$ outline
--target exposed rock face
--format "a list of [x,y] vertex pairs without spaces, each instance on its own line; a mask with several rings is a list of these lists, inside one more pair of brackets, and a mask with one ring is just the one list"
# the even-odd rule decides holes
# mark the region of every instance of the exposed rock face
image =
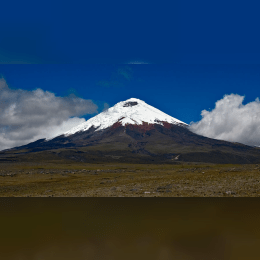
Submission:
[[125,107],[131,107],[139,104],[138,103],[138,102],[127,102],[122,106]]

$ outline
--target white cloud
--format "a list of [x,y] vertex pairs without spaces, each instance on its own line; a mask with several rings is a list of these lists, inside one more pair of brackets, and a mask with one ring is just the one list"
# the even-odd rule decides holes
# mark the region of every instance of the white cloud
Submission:
[[57,97],[53,93],[39,89],[32,91],[20,90],[22,89],[13,90],[8,87],[4,79],[0,79],[0,150],[22,145],[43,138],[51,138],[61,134],[69,130],[76,125],[83,123],[86,119],[78,117],[87,114],[97,113],[97,106],[90,100],[86,100],[72,95],[68,97]]
[[260,103],[258,98],[254,101],[246,104],[242,104],[245,97],[235,94],[229,94],[231,95],[226,95],[220,100],[216,102],[215,107],[212,111],[208,111],[204,110],[201,112],[202,118],[199,122],[192,122],[190,126],[190,130],[198,134],[211,138],[235,142],[238,142],[249,145],[253,145],[260,146]]

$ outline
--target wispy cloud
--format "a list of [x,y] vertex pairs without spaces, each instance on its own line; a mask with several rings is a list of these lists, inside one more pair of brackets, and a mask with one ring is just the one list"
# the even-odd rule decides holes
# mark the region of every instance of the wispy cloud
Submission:
[[144,61],[138,60],[137,60],[136,61],[132,61],[125,63],[128,64],[152,64]]
[[121,87],[125,86],[125,84],[133,79],[133,72],[132,68],[128,66],[124,66],[117,69],[111,76],[109,80],[102,80],[97,83],[97,85],[104,87]]
[[41,89],[37,89],[33,91],[28,91],[20,89],[14,90],[9,88],[3,77],[0,81],[0,150],[25,144],[41,138],[51,138],[69,130],[74,126],[78,124],[83,123],[85,119],[79,117],[88,114],[96,113],[98,107],[91,100],[87,100],[71,95],[67,97],[58,97],[54,94],[48,91],[44,91]]
[[223,99],[216,101],[215,108],[211,111],[204,110],[201,112],[202,118],[199,122],[192,122],[190,126],[190,130],[198,134],[208,137],[217,139],[243,143],[243,144],[260,146],[260,103],[258,98],[254,101],[244,105],[243,103],[244,97],[236,94],[232,94],[228,95],[224,95]]
[[126,80],[130,81],[132,78],[132,69],[130,67],[126,66],[127,67],[119,68],[118,71],[118,75],[122,75]]
[[104,107],[102,111],[103,112],[109,109],[109,107],[110,107],[108,103],[104,103]]

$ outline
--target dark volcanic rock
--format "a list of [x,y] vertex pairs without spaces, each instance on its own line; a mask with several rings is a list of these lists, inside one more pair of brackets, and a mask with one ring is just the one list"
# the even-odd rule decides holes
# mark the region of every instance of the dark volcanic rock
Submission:
[[[175,125],[165,127],[157,124],[136,126],[130,125],[123,126],[119,125],[100,131],[95,131],[93,127],[87,131],[77,133],[68,137],[60,136],[48,141],[42,139],[26,145],[9,150],[8,155],[2,151],[0,156],[0,160],[5,161],[19,159],[19,152],[17,155],[17,150],[22,150],[26,149],[28,153],[32,154],[45,151],[43,158],[48,153],[57,149],[62,149],[59,153],[53,152],[53,157],[64,158],[81,162],[91,162],[116,160],[120,162],[171,162],[171,163],[184,161],[189,162],[231,163],[260,163],[260,150],[246,145],[207,138],[193,133],[186,127]],[[15,158],[10,151],[16,151]]]

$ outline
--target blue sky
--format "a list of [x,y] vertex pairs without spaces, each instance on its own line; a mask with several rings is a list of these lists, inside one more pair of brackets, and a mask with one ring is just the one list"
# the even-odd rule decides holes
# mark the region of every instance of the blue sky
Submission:
[[216,101],[222,99],[224,95],[233,93],[245,96],[244,104],[253,101],[260,96],[260,65],[243,65],[239,64],[235,65],[230,64],[226,65],[201,65],[146,64],[124,65],[98,65],[82,64],[78,65],[68,64],[41,64],[9,65],[0,65],[0,72],[7,82],[9,88],[15,89],[34,90],[38,88],[55,93],[56,96],[66,96],[73,94],[84,99],[90,99],[99,107],[98,111],[102,111],[104,103],[108,103],[111,106],[120,101],[133,97],[141,99],[149,104],[158,108],[166,113],[187,123],[198,121],[202,118],[200,114],[203,109],[214,109]]
[[[59,133],[84,119],[83,110],[86,119],[95,113],[102,111],[107,104],[111,106],[120,101],[133,97],[141,99],[166,113],[187,123],[198,122],[192,129],[196,132],[209,137],[260,145],[260,103],[255,99],[259,97],[260,77],[260,41],[259,26],[260,22],[259,9],[260,5],[258,1],[191,1],[187,0],[177,1],[86,1],[78,0],[50,1],[26,1],[9,0],[1,3],[0,60],[0,73],[4,79],[0,79],[0,109],[0,148],[21,144],[44,137],[47,132]],[[32,118],[28,111],[38,119],[45,113],[40,123],[35,121],[33,133]],[[60,116],[60,107],[66,108]],[[18,133],[28,133],[22,137]]]
[[260,59],[259,42],[259,27],[260,21],[258,1],[235,1],[223,0],[213,1],[203,0],[193,1],[189,0],[177,1],[142,1],[138,0],[124,1],[107,1],[99,0],[95,1],[69,0],[58,1],[52,0],[38,1],[26,0],[22,1],[10,0],[1,2],[1,11],[0,22],[1,26],[0,41],[0,63],[35,63],[100,64],[118,64],[127,63],[136,60],[158,64],[181,64],[185,63],[228,64],[259,64]]

